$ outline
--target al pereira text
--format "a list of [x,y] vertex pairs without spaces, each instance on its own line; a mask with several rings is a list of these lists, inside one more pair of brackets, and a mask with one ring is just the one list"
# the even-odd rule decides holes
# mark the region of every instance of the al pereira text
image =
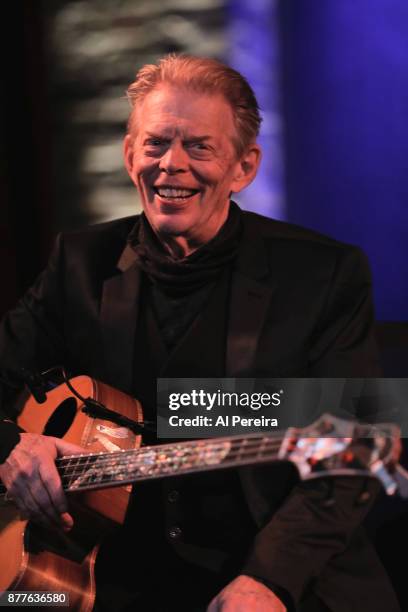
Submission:
[[193,417],[181,417],[177,415],[173,415],[169,417],[169,425],[173,427],[256,427],[278,427],[278,419],[261,416],[257,417],[243,417],[236,415],[221,415],[216,418],[200,415]]

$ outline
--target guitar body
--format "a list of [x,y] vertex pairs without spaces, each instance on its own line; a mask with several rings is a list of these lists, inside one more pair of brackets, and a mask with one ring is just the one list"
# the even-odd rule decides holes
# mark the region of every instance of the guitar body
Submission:
[[[74,528],[68,534],[55,530],[45,530],[20,518],[14,506],[8,502],[1,502],[0,510],[0,590],[41,591],[68,591],[70,602],[70,610],[85,612],[92,610],[95,598],[94,566],[100,542],[100,533],[106,533],[123,522],[128,504],[131,485],[78,493],[70,495],[70,511],[75,521]],[[28,432],[55,436],[83,447],[85,453],[138,449],[142,438],[128,429],[106,420],[91,417],[82,412],[83,403],[73,395],[66,385],[62,385],[47,393],[47,403],[39,404],[30,396],[25,404],[17,423]],[[138,422],[142,421],[142,408],[138,401],[110,387],[85,376],[71,379],[71,384],[83,397],[95,399],[110,409]]]

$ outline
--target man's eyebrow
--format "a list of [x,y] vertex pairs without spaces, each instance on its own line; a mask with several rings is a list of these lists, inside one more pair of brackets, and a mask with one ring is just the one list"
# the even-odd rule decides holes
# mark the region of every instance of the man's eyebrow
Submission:
[[200,135],[196,136],[191,136],[184,139],[186,143],[187,142],[201,142],[210,140],[212,138],[210,135],[206,135],[198,136]]
[[164,134],[159,134],[147,131],[146,133],[146,137],[151,138],[162,140],[168,140],[170,139],[169,136],[163,135]]
[[[212,139],[212,136],[208,135],[193,135],[189,136],[183,137],[183,141],[188,143],[193,142],[202,142],[207,141]],[[153,132],[146,131],[146,138],[152,138],[162,140],[170,140],[171,136],[168,134],[161,134]]]

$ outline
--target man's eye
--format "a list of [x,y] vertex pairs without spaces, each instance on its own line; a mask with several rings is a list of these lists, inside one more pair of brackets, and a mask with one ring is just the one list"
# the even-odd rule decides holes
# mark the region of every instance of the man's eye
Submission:
[[149,146],[161,146],[163,143],[163,141],[159,139],[151,139],[146,142],[146,144]]

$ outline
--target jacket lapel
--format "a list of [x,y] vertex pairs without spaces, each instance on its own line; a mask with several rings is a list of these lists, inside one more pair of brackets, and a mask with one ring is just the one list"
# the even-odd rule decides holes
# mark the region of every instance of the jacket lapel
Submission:
[[249,216],[243,214],[244,226],[242,244],[238,257],[237,264],[232,273],[228,332],[227,337],[226,375],[232,377],[253,375],[255,359],[260,336],[272,296],[276,288],[270,278],[271,274],[269,268],[265,244],[256,233]]
[[119,273],[104,282],[100,316],[105,358],[107,380],[116,387],[128,392],[132,390],[135,334],[137,321],[140,284],[140,271],[135,261],[136,257],[132,248],[127,244],[117,265]]
[[[243,219],[244,225],[242,245],[232,276],[226,351],[226,376],[250,376],[254,369],[255,358],[261,332],[275,287],[270,278],[270,272],[265,244],[260,239],[250,217],[244,214]],[[100,315],[106,364],[106,380],[117,387],[130,392],[133,380],[134,347],[138,310],[140,283],[140,271],[136,263],[136,256],[133,249],[127,244],[117,264],[118,274],[108,279],[104,283]]]

